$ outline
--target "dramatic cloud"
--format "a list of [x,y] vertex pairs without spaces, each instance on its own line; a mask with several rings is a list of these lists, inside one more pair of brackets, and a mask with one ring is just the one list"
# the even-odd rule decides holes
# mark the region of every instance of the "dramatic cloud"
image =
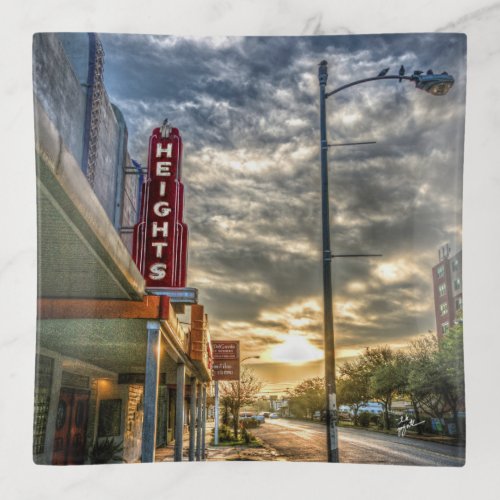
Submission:
[[[414,88],[413,83],[390,80],[352,87],[327,100],[329,142],[377,141],[375,145],[329,148],[333,250],[337,253],[382,253],[383,258],[334,259],[335,331],[339,357],[353,355],[365,346],[389,343],[400,348],[414,336],[434,329],[431,267],[436,263],[438,246],[448,242],[454,251],[461,247],[461,207],[465,88],[465,38],[459,35],[428,34],[416,35],[313,37],[184,38],[140,35],[101,35],[105,51],[105,82],[110,99],[123,111],[129,130],[129,150],[133,158],[145,165],[149,133],[167,117],[181,131],[185,146],[183,177],[186,188],[185,218],[190,227],[189,285],[198,287],[200,299],[209,313],[212,335],[217,338],[240,338],[244,356],[291,352],[303,341],[285,346],[287,337],[301,335],[307,342],[303,350],[313,356],[322,345],[322,302],[320,201],[318,63],[325,58],[329,65],[328,91],[354,80],[376,76],[382,68],[391,67],[390,74],[397,74],[402,63],[409,75],[415,70],[447,71],[457,79],[454,87],[446,97],[435,97]],[[321,362],[311,361],[308,366],[320,369]]]

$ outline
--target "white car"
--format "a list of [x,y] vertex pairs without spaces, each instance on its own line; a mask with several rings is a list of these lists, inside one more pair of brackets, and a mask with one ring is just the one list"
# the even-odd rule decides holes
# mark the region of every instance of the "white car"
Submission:
[[269,418],[274,419],[275,419],[279,418],[278,414],[274,413],[271,413],[269,417]]

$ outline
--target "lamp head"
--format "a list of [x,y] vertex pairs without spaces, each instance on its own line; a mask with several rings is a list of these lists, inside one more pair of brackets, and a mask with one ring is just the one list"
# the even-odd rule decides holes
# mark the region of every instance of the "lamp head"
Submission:
[[323,60],[319,63],[318,68],[318,74],[320,85],[326,85],[328,77],[328,65],[326,60]]
[[446,73],[442,73],[440,74],[426,74],[414,75],[413,79],[416,83],[416,87],[425,91],[433,95],[438,96],[446,95],[453,85],[454,83],[454,78],[450,75]]

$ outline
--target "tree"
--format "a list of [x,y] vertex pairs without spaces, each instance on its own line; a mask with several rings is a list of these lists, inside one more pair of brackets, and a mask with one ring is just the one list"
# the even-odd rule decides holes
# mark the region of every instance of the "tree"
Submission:
[[318,377],[314,377],[303,381],[291,390],[288,391],[289,403],[290,411],[295,415],[301,417],[305,417],[309,416],[312,420],[316,410],[321,412],[325,410],[326,399],[324,378]]
[[270,404],[269,400],[262,397],[258,399],[254,405],[254,408],[255,406],[257,412],[270,412],[271,410]]
[[441,375],[438,380],[439,384],[439,389],[449,410],[451,411],[457,432],[460,433],[460,429],[458,423],[458,411],[460,406],[464,406],[465,400],[464,365],[463,338],[463,327],[461,322],[450,328],[439,344],[439,348],[436,354],[436,361],[441,370]]
[[388,359],[384,364],[376,367],[370,379],[370,383],[372,395],[374,400],[381,402],[384,408],[384,426],[386,430],[390,430],[391,424],[389,410],[391,406],[394,395],[399,392],[404,384],[404,375],[401,369],[402,365],[399,356],[393,356],[392,359]]
[[404,373],[401,369],[402,359],[388,346],[381,346],[374,348],[366,348],[359,362],[360,369],[369,380],[370,387],[369,392],[371,398],[383,404],[384,412],[384,426],[387,431],[391,426],[390,422],[389,411],[394,396],[401,388],[404,384]]
[[222,404],[230,410],[233,417],[233,428],[235,439],[238,439],[239,427],[239,413],[241,407],[252,404],[257,398],[257,396],[261,389],[263,384],[255,375],[253,371],[244,365],[240,375],[240,380],[223,382],[220,385],[220,391]]
[[225,425],[229,425],[230,421],[230,406],[231,398],[228,396],[220,396],[220,403],[222,407],[222,423]]
[[457,431],[460,432],[458,421],[458,410],[465,402],[464,389],[463,326],[459,324],[452,327],[438,343],[434,335],[423,337],[412,343],[408,352],[410,361],[406,392],[414,400],[428,413],[436,418],[443,418],[446,412],[451,411]]
[[[400,389],[400,393],[409,398],[414,410],[416,421],[420,423],[420,408],[429,409],[433,406],[440,406],[440,399],[435,396],[432,389],[432,385],[428,381],[434,377],[434,356],[437,350],[437,341],[435,335],[425,335],[411,342],[408,349],[400,355],[402,361],[401,366],[404,383]],[[422,426],[417,426],[417,433],[422,434],[423,430]]]
[[337,399],[338,405],[349,405],[353,413],[354,421],[354,425],[358,425],[358,414],[360,407],[370,399],[369,387],[369,378],[365,369],[359,359],[346,362],[338,368],[340,375],[337,384]]

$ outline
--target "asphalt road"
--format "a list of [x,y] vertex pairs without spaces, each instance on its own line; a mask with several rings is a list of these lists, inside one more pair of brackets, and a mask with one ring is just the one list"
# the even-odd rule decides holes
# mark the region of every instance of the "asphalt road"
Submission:
[[[461,447],[419,440],[408,437],[399,437],[360,429],[339,427],[339,440],[340,462],[347,463],[440,466],[462,466],[465,462],[465,449]],[[287,461],[326,461],[326,431],[325,426],[319,423],[307,422],[285,419],[266,419],[265,423],[251,432],[273,448]]]

